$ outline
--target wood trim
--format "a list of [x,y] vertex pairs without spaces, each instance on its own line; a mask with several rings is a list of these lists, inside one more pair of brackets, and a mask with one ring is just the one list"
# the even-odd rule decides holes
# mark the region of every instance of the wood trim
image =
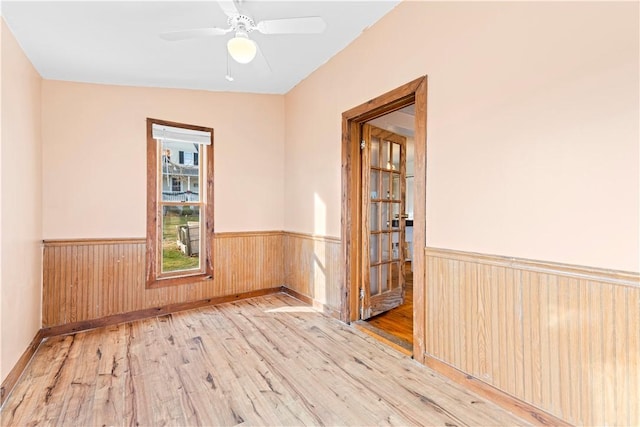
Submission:
[[95,245],[131,244],[142,244],[146,243],[146,238],[84,238],[82,239],[57,239],[43,240],[44,247],[65,246],[72,246]]
[[[146,238],[141,237],[139,238],[93,238],[71,239],[51,239],[43,240],[43,244],[48,247],[55,246],[69,246],[92,245],[133,244],[142,244],[147,242]],[[328,240],[341,241],[336,237],[326,237],[317,235],[298,233],[288,232],[280,230],[270,230],[266,231],[254,231],[232,232],[217,232],[213,234],[214,238],[256,237],[261,236],[270,236],[287,234]]]
[[368,101],[358,106],[346,111],[342,115],[347,121],[360,122],[364,122],[386,114],[401,108],[414,102],[415,94],[421,84],[425,80],[426,76],[418,78]]
[[358,299],[352,297],[353,290],[357,288],[361,280],[361,265],[359,255],[361,251],[361,225],[357,220],[361,214],[361,167],[359,159],[359,145],[357,140],[352,141],[354,135],[358,135],[360,125],[348,113],[343,113],[342,128],[342,170],[341,221],[342,257],[344,263],[343,270],[343,286],[340,290],[340,319],[345,322],[357,320],[358,312]]
[[3,381],[0,390],[0,409],[13,389],[38,348],[44,337],[43,332],[41,328],[35,335],[32,341]]
[[157,289],[169,286],[176,286],[190,284],[196,284],[196,283],[210,280],[214,277],[206,273],[198,273],[194,274],[177,276],[171,276],[160,278],[158,278],[155,280],[146,284],[146,289]]
[[[344,280],[340,288],[341,302],[341,320],[345,322],[355,321],[358,317],[358,296],[357,287],[360,282],[361,224],[353,220],[361,217],[360,201],[362,197],[361,186],[360,146],[358,139],[361,124],[367,121],[414,103],[416,104],[415,128],[416,153],[415,176],[426,175],[426,160],[424,155],[420,156],[420,152],[426,153],[426,126],[427,76],[422,76],[386,93],[342,113],[342,221],[341,234],[343,245],[343,274]],[[424,234],[425,216],[416,214],[414,207],[414,243],[416,238],[423,240],[414,244],[420,254],[424,248]],[[415,184],[414,206],[423,205],[427,202],[424,196],[424,179],[416,178]],[[414,288],[423,286],[424,280],[421,274],[414,277]],[[418,349],[423,340],[414,339]],[[418,256],[418,267],[422,265]],[[422,355],[423,351],[414,354]],[[423,308],[417,305],[418,310]]]
[[[425,246],[426,164],[426,123],[427,77],[423,76],[347,111],[342,114],[342,222],[341,233],[343,245],[344,280],[340,289],[341,299],[341,320],[348,322],[358,320],[358,302],[357,289],[360,282],[361,267],[358,255],[361,251],[361,225],[359,221],[361,214],[361,171],[358,136],[360,131],[359,127],[362,123],[414,103],[416,104],[415,129],[416,152],[414,199],[414,246],[418,255],[414,263],[417,272],[422,270],[424,262],[422,253]],[[414,319],[414,353],[419,361],[424,351],[424,339],[418,336],[424,329],[424,320]],[[417,299],[414,313],[423,313],[425,306],[422,289],[424,285],[424,280],[419,273],[414,280],[414,294]]]
[[427,157],[427,96],[428,80],[426,75],[416,89],[415,94],[414,167],[414,204],[413,251],[412,267],[415,272],[413,280],[414,313],[413,326],[414,359],[424,364],[422,356],[425,352],[424,330],[426,330],[427,300],[424,272],[425,265],[423,249],[426,245],[426,198],[427,184],[426,179]]
[[570,424],[518,399],[511,396],[447,364],[434,358],[425,353],[424,357],[426,366],[443,375],[473,392],[491,401],[518,416],[535,425],[552,426],[572,426]]
[[106,326],[114,325],[168,314],[183,311],[240,300],[278,293],[282,291],[280,287],[270,288],[223,296],[204,299],[198,301],[174,304],[169,304],[164,306],[140,310],[83,321],[40,329],[43,338],[80,332]]
[[[214,130],[211,128],[156,119],[147,118],[147,203],[146,207],[147,219],[146,228],[145,281],[147,289],[184,284],[197,280],[205,280],[213,277],[213,247],[210,239],[205,237],[214,235],[214,184],[213,180],[214,172],[214,152],[213,148],[214,140]],[[160,231],[158,221],[158,142],[153,138],[152,131],[153,124],[157,124],[209,132],[211,140],[209,145],[204,145],[202,149],[206,152],[206,165],[201,173],[205,176],[206,202],[205,209],[204,228],[201,232],[205,254],[199,274],[192,274],[188,276],[162,276],[158,270],[158,261],[161,256],[161,250],[158,240],[158,235]]]
[[256,231],[234,232],[220,232],[214,233],[214,239],[228,238],[245,237],[255,237],[272,236],[276,236],[285,234],[286,232],[279,230],[274,231]]
[[381,342],[395,349],[405,355],[411,357],[412,355],[412,348],[407,348],[401,340],[381,329],[377,328],[366,321],[358,321],[356,322],[352,322],[352,326]]
[[283,234],[294,237],[304,238],[319,241],[335,243],[341,243],[341,239],[339,237],[325,236],[305,233],[284,231]]
[[312,298],[285,286],[282,286],[280,291],[294,298],[299,300],[304,303],[307,304],[329,316],[339,320],[340,318],[340,312],[335,309]]
[[619,285],[633,287],[640,287],[640,273],[603,269],[566,264],[556,263],[495,255],[491,255],[468,252],[446,249],[427,247],[425,251],[426,256],[464,261],[509,268],[513,268],[526,271],[557,275],[573,278],[603,282]]

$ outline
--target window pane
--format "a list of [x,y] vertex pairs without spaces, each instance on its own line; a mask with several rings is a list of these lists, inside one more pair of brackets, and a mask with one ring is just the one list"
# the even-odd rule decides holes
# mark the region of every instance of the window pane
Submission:
[[395,289],[399,287],[400,285],[400,263],[395,262],[391,264],[390,265],[391,272],[390,276],[390,280],[391,284],[390,287],[391,289]]
[[392,184],[392,194],[391,198],[394,200],[401,200],[400,187],[400,175],[398,174],[393,174],[392,179],[393,183]]
[[381,203],[371,203],[371,209],[369,221],[370,221],[370,231],[379,231],[380,229],[379,215],[379,211]]
[[382,173],[382,185],[381,194],[380,198],[387,199],[391,199],[390,188],[390,174],[388,173]]
[[379,261],[379,235],[375,234],[371,234],[370,237],[370,263],[378,263]]
[[390,225],[389,213],[390,203],[387,203],[383,202],[381,208],[382,208],[381,213],[381,218],[380,229],[383,230],[387,230],[389,229],[391,224]]
[[379,193],[380,179],[380,172],[376,170],[371,170],[370,187],[370,195],[371,199],[379,199],[380,197]]
[[162,273],[200,268],[200,207],[196,205],[185,205],[181,206],[162,206]]
[[378,274],[379,268],[377,267],[371,267],[370,270],[370,291],[371,295],[375,295],[378,294]]
[[400,213],[400,203],[393,203],[392,206],[392,228],[397,230],[400,226],[400,220],[401,222]]
[[391,169],[390,148],[390,142],[386,140],[382,140],[381,143],[381,167],[384,169]]
[[381,261],[389,261],[390,259],[390,247],[389,236],[388,232],[380,235],[381,236],[381,240],[382,256]]
[[200,202],[199,185],[199,181],[200,175],[198,161],[201,146],[196,144],[162,141],[160,161],[162,186],[162,201],[181,202]]
[[387,264],[384,264],[380,265],[380,271],[381,275],[380,280],[380,284],[381,292],[385,292],[390,289],[389,288],[389,284],[388,269],[389,265]]
[[390,167],[394,170],[400,170],[400,152],[401,148],[400,144],[394,143],[392,145],[392,167]]
[[395,233],[392,233],[392,258],[395,259],[399,259],[400,257],[400,244],[399,239],[401,234],[397,232],[393,232]]
[[380,163],[379,154],[379,139],[374,137],[371,140],[370,158],[370,162],[372,167],[379,167]]

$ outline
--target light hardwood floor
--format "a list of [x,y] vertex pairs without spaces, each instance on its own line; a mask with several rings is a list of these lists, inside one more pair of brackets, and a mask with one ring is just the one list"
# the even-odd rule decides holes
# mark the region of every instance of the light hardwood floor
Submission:
[[356,329],[315,311],[301,302],[283,294],[274,295],[203,308],[50,339],[42,344],[2,409],[2,425],[275,425],[524,425],[523,421]]

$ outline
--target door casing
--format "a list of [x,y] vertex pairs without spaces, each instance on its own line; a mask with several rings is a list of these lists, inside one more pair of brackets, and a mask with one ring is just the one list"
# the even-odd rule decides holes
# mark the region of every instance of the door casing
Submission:
[[413,239],[414,251],[412,263],[414,273],[413,358],[424,364],[426,315],[424,272],[424,249],[426,245],[426,151],[427,75],[414,80],[342,113],[342,203],[341,226],[343,273],[344,281],[341,288],[340,317],[342,321],[349,323],[358,319],[358,304],[361,267],[362,234],[360,144],[360,124],[405,107],[415,103],[415,127],[414,132],[415,148],[414,209],[414,232]]

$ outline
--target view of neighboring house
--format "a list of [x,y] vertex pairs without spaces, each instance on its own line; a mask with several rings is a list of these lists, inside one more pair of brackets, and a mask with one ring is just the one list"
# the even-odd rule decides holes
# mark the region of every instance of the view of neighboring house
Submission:
[[195,144],[175,142],[164,142],[162,149],[162,195],[164,201],[187,202],[199,200],[199,145]]

